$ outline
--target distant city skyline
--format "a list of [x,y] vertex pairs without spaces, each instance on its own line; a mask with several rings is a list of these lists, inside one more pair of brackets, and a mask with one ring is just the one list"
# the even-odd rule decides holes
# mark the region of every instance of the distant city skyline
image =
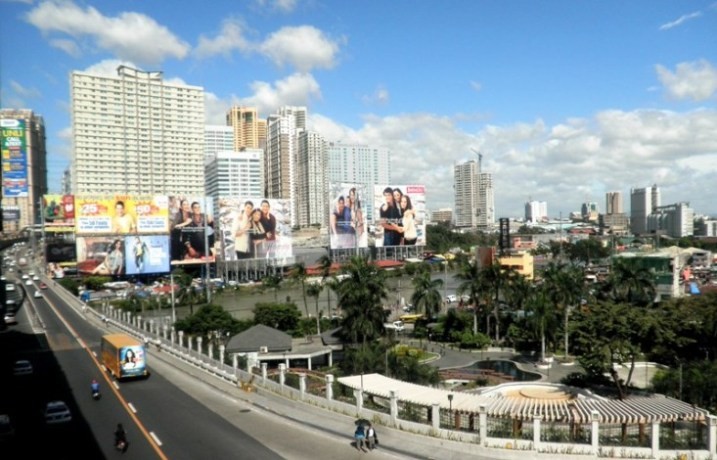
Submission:
[[457,0],[451,9],[432,2],[396,2],[216,1],[208,8],[192,8],[191,22],[185,17],[192,4],[178,0],[174,9],[156,0],[130,3],[98,0],[89,5],[73,0],[0,1],[4,21],[0,33],[0,108],[29,108],[46,120],[49,190],[58,192],[72,155],[69,76],[74,70],[113,75],[120,64],[163,73],[165,80],[201,87],[205,93],[205,125],[226,124],[227,110],[236,105],[254,107],[264,120],[282,106],[305,106],[308,110],[307,128],[330,142],[357,143],[390,150],[394,183],[426,184],[426,205],[431,211],[454,206],[453,167],[483,154],[483,171],[492,175],[496,217],[522,217],[526,195],[548,203],[551,217],[580,210],[582,202],[595,202],[604,207],[605,193],[659,185],[665,203],[689,202],[697,214],[717,215],[717,204],[712,198],[717,180],[717,5],[714,0],[633,2],[605,1],[536,3],[527,1],[487,2]]

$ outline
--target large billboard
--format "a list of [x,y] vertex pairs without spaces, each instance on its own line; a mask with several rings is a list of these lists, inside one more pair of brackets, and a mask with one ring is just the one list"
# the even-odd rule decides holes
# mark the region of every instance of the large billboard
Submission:
[[381,186],[375,185],[374,190],[374,212],[373,221],[376,227],[375,241],[377,247],[382,247],[409,245],[425,245],[425,185],[401,185]]
[[3,206],[2,211],[3,221],[8,222],[19,222],[21,213],[19,206]]
[[212,197],[206,197],[179,195],[168,196],[169,206],[170,250],[172,265],[211,263],[215,262],[215,229]]
[[331,249],[363,248],[368,246],[367,219],[365,204],[364,200],[369,199],[369,194],[365,184],[338,183],[330,183],[329,201],[330,205],[329,224],[330,245]]
[[281,259],[293,256],[293,249],[291,227],[291,208],[289,199],[239,198],[227,198],[221,197],[219,201],[218,219],[221,237],[218,245],[225,261],[231,261],[249,259]]
[[84,196],[75,196],[75,211],[76,231],[77,235],[156,233],[168,233],[168,200],[166,196],[135,197],[124,195],[86,195]]
[[28,169],[27,150],[25,128],[25,121],[17,119],[2,119],[0,122],[0,139],[2,139],[0,146],[2,161],[2,165],[3,197],[28,197]]
[[106,275],[113,276],[164,273],[169,271],[169,239],[167,235],[117,235],[113,236],[76,237],[77,270],[80,275]]
[[75,220],[74,195],[52,195],[48,194],[43,196],[42,201],[42,208],[44,227],[45,232],[73,232],[75,229]]

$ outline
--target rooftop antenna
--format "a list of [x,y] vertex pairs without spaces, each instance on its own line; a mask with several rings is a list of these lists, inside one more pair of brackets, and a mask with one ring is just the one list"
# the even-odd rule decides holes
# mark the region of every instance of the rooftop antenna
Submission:
[[472,148],[471,149],[478,157],[478,171],[479,173],[482,172],[482,154],[479,150]]

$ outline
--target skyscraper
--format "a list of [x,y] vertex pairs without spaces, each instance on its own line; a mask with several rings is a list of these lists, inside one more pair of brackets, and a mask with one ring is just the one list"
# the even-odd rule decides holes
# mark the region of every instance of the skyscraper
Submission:
[[306,123],[307,111],[306,107],[283,106],[274,114],[270,115],[267,121],[267,135],[265,153],[265,177],[266,197],[278,199],[289,199],[291,204],[292,225],[296,225],[296,160],[298,152],[298,134],[306,129]]
[[239,152],[229,151],[221,151],[214,154],[205,167],[206,193],[215,199],[214,209],[219,209],[218,199],[229,197],[252,198],[263,198],[264,186],[264,164],[263,157],[264,153],[262,149],[243,149]]
[[239,149],[235,149],[234,136],[234,130],[231,126],[215,125],[207,125],[205,128],[205,146],[204,144],[205,161],[208,162],[219,152],[230,152],[239,151]]
[[[329,142],[327,146],[328,166],[328,178],[329,182],[339,183],[366,184],[366,190],[372,190],[374,185],[392,185],[391,166],[391,154],[389,150],[383,147],[372,146],[368,145],[336,142]],[[373,200],[368,197],[362,197],[362,205],[368,221],[373,222]]]
[[204,195],[204,88],[165,82],[161,72],[146,72],[120,65],[117,76],[98,75],[77,71],[72,72],[70,81],[73,146],[73,193],[183,194]]
[[543,201],[530,201],[525,204],[525,218],[526,222],[530,222],[535,223],[544,221],[548,219],[547,202]]
[[325,139],[319,133],[308,131],[299,132],[296,177],[296,218],[298,227],[305,227],[317,224],[328,227],[328,177],[326,145]]
[[637,235],[644,234],[648,232],[647,224],[648,216],[654,212],[660,205],[660,192],[658,186],[654,185],[650,188],[635,188],[631,189],[630,228],[632,233]]
[[487,228],[495,224],[494,193],[491,173],[485,173],[481,171],[481,162],[472,161],[454,165],[455,213],[455,226],[460,227]]
[[623,213],[623,201],[621,192],[618,191],[614,192],[606,192],[606,214],[618,214]]
[[0,135],[2,155],[2,194],[3,232],[8,233],[16,232],[26,227],[41,222],[38,203],[43,194],[47,194],[47,174],[45,129],[43,117],[28,109],[0,109]]
[[267,130],[267,121],[259,118],[257,109],[252,107],[233,106],[227,113],[227,126],[231,126],[234,134],[234,151],[238,151],[242,148],[263,148],[266,142]]

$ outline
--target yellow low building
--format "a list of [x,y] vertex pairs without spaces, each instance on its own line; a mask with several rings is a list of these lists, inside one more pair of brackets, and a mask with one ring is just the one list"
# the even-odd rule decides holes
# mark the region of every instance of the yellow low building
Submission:
[[523,275],[529,280],[533,280],[534,276],[534,257],[526,251],[503,256],[498,255],[497,260],[501,267],[514,269],[517,272]]

